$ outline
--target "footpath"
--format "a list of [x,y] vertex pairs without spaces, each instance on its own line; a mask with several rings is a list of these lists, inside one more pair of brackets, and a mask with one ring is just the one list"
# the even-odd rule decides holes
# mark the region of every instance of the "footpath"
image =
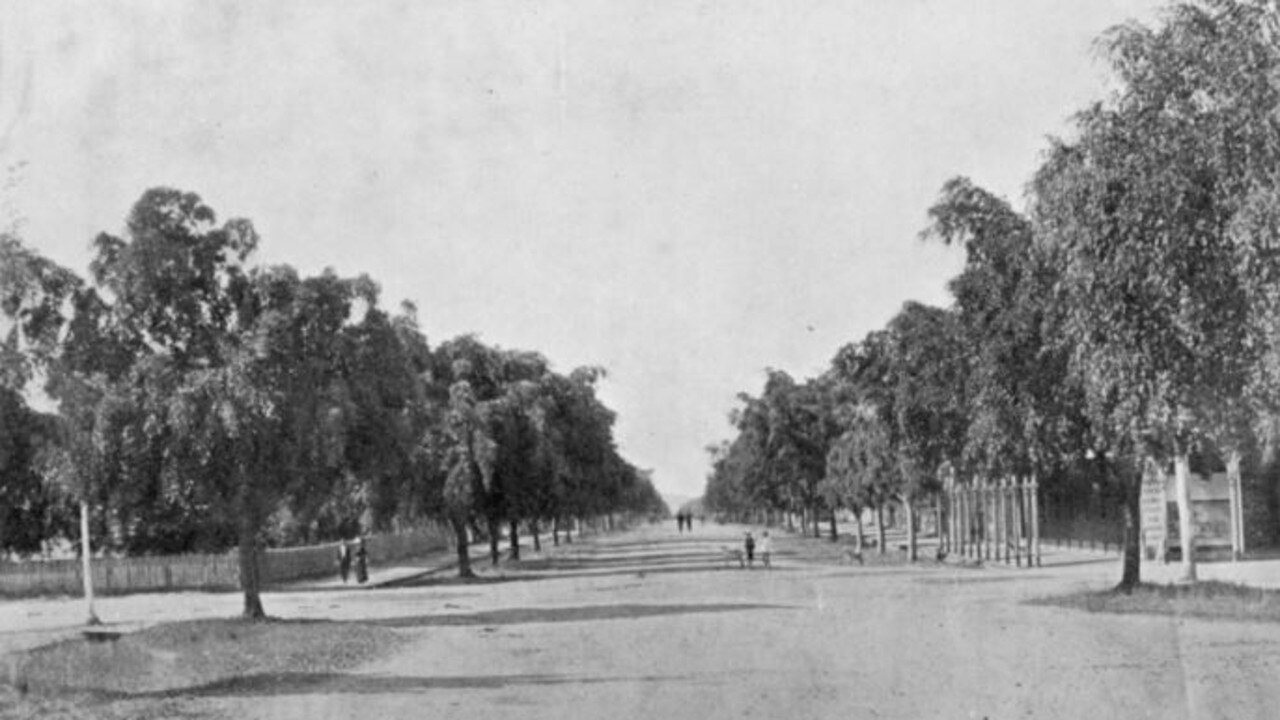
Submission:
[[[268,615],[294,618],[323,616],[352,595],[415,577],[449,573],[457,569],[457,550],[448,548],[369,567],[369,580],[363,584],[355,583],[353,571],[345,585],[334,567],[333,575],[302,580],[263,588],[262,599]],[[95,599],[95,613],[105,625],[128,632],[161,623],[206,618],[225,618],[239,615],[243,607],[243,594],[237,590],[218,591],[184,591],[101,596]],[[0,600],[0,655],[79,636],[86,627],[87,610],[83,597],[63,596]],[[474,564],[479,568],[488,567],[488,543],[477,543],[468,548]]]
[[[1280,589],[1280,558],[1202,561],[1197,564],[1197,576],[1199,581],[1215,581],[1265,589]],[[1115,580],[1120,578],[1122,557],[1119,551],[1113,548],[1107,550],[1065,546],[1047,543],[1041,547],[1042,570],[1056,569],[1064,571],[1076,567],[1114,565]],[[1142,582],[1154,584],[1178,583],[1181,577],[1181,565],[1176,562],[1164,563],[1143,558],[1140,570]],[[982,566],[991,569],[1020,569],[1014,564],[1007,564],[1002,560],[986,560]]]

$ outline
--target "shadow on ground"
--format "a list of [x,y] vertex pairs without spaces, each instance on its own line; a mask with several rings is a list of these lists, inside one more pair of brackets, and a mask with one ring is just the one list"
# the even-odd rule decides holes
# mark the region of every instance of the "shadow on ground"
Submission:
[[688,678],[672,676],[599,677],[549,674],[530,674],[428,677],[326,673],[282,672],[249,675],[184,689],[152,693],[106,695],[113,700],[129,700],[183,696],[192,697],[263,697],[267,696],[341,693],[374,695],[392,693],[414,693],[453,689],[497,690],[525,686],[543,686],[577,684],[679,682]]
[[998,576],[971,576],[956,575],[945,577],[937,577],[919,578],[914,581],[918,584],[929,585],[990,584],[1024,582],[1029,581],[1046,581],[1056,579],[1051,576],[1045,575],[1010,574]]
[[367,624],[393,628],[457,626],[494,626],[533,623],[554,623],[633,619],[661,616],[727,612],[766,609],[788,609],[788,606],[761,604],[730,604],[628,604],[541,608],[515,608],[464,614],[432,614],[363,621]]
[[[480,585],[539,581],[572,578],[596,578],[614,576],[632,576],[659,575],[685,573],[704,573],[730,570],[743,571],[736,560],[729,559],[721,552],[706,552],[698,554],[652,554],[643,558],[628,558],[608,557],[596,559],[585,556],[576,556],[569,558],[538,558],[530,560],[502,563],[494,576],[486,574],[489,564],[476,563],[478,576],[469,578],[460,578],[454,573],[443,573],[433,570],[378,584],[378,588],[423,588],[473,584]],[[773,567],[769,572],[786,572],[788,568]],[[765,572],[758,560],[754,571]]]

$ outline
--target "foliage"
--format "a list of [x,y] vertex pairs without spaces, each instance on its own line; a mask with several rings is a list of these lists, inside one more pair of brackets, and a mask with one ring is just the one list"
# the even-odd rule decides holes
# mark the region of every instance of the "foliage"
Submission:
[[[1027,216],[962,176],[944,184],[922,237],[964,248],[966,265],[950,285],[955,304],[943,310],[910,303],[885,327],[840,350],[823,378],[829,390],[826,420],[838,430],[826,436],[826,502],[855,507],[888,492],[907,500],[936,490],[939,470],[950,469],[961,483],[973,477],[1037,475],[1051,490],[1075,468],[1090,467],[1103,487],[1120,487],[1129,528],[1124,584],[1137,584],[1137,483],[1145,457],[1169,461],[1199,452],[1234,457],[1247,448],[1274,444],[1280,371],[1280,173],[1280,19],[1273,3],[1262,0],[1208,0],[1171,5],[1156,28],[1130,23],[1109,31],[1098,43],[1115,74],[1114,94],[1078,113],[1075,138],[1054,141],[1030,186]],[[706,500],[720,508],[771,507],[801,486],[798,473],[777,473],[767,398],[749,398],[734,418],[737,438],[714,448]]]
[[[662,504],[649,479],[620,458],[612,434],[614,415],[594,395],[602,370],[584,367],[562,376],[538,353],[500,350],[463,335],[433,352],[417,325],[416,309],[406,303],[395,317],[380,307],[378,286],[368,277],[343,278],[330,270],[306,278],[290,266],[250,266],[259,238],[247,219],[218,223],[215,213],[195,194],[160,187],[144,193],[128,215],[123,235],[98,235],[88,283],[24,247],[15,237],[1,237],[0,299],[11,326],[4,343],[0,410],[6,421],[0,447],[7,509],[5,547],[28,552],[61,528],[58,502],[70,497],[90,500],[98,545],[132,553],[214,551],[239,546],[246,616],[262,617],[256,557],[262,544],[327,540],[438,516],[462,529],[477,518],[512,522],[616,512],[651,512]],[[38,418],[21,403],[20,391],[36,376],[59,406],[56,418]]]

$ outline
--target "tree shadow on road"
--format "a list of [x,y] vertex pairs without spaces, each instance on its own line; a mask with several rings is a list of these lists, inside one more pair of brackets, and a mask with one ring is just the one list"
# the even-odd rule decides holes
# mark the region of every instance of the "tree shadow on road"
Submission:
[[[584,578],[601,578],[613,576],[628,576],[637,577],[689,573],[704,574],[730,570],[743,572],[736,560],[726,563],[721,554],[710,554],[685,556],[678,560],[672,559],[663,563],[607,561],[598,563],[581,557],[573,560],[525,561],[505,565],[498,575],[482,575],[466,578],[430,571],[378,584],[378,588],[425,588],[461,585],[479,585]],[[789,568],[774,567],[766,571],[757,562],[757,569],[752,572],[787,572]]]
[[955,585],[972,584],[1013,583],[1031,581],[1045,581],[1057,579],[1052,576],[1046,575],[1031,575],[1010,573],[997,576],[988,576],[956,575],[945,577],[935,577],[919,578],[914,581],[918,584],[929,585],[944,585],[948,586]]
[[648,617],[770,609],[789,609],[789,606],[779,605],[740,603],[722,603],[718,604],[623,604],[541,608],[514,608],[462,614],[428,614],[362,621],[366,624],[394,628],[461,626],[494,626],[536,623],[552,623],[639,619]]
[[578,684],[676,682],[689,679],[681,676],[605,676],[599,677],[550,674],[529,674],[427,677],[330,673],[281,672],[248,675],[183,689],[152,693],[109,695],[113,700],[177,697],[265,697],[283,695],[322,694],[355,694],[370,695],[425,692],[454,689],[463,690],[496,690],[524,686],[544,686]]
[[662,538],[641,541],[629,540],[612,541],[604,540],[574,544],[562,544],[556,547],[561,551],[566,550],[580,549],[588,553],[593,552],[610,552],[625,551],[630,549],[643,550],[650,550],[661,547],[678,546],[699,546],[708,547],[727,544],[738,544],[742,543],[742,536],[724,534],[722,535],[711,535]]
[[653,553],[628,555],[547,557],[521,561],[520,566],[521,570],[542,571],[560,571],[627,566],[642,566],[646,567],[684,565],[719,559],[720,554],[707,552],[697,553]]

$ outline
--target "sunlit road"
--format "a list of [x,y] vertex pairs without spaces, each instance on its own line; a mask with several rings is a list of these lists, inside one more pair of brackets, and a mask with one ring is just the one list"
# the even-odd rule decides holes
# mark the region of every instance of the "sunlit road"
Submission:
[[1271,718],[1280,703],[1280,629],[1274,626],[1125,616],[1107,616],[1025,604],[1026,599],[1083,587],[1103,587],[1115,579],[1114,562],[1080,562],[1035,570],[862,567],[810,561],[820,546],[788,537],[780,541],[774,570],[726,568],[720,548],[739,542],[743,528],[708,526],[680,535],[671,523],[562,548],[553,558],[530,559],[507,581],[462,586],[421,583],[344,597],[336,617],[363,617],[407,632],[411,641],[401,652],[353,672],[318,676],[291,674],[258,678],[200,698],[200,708],[255,718],[514,717],[522,718],[1006,718]]

